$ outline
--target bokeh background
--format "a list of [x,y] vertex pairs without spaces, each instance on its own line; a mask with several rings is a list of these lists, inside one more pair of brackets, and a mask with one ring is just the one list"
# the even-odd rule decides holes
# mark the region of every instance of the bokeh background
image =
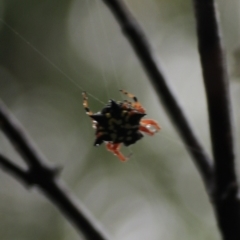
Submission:
[[[212,209],[198,173],[184,146],[175,131],[129,44],[122,34],[114,18],[105,5],[99,0],[0,0],[0,97],[10,109],[51,163],[63,167],[61,178],[76,197],[81,201],[112,236],[114,240],[129,240],[220,239]],[[149,38],[157,57],[194,128],[207,150],[211,155],[204,91],[197,47],[195,24],[191,0],[126,0],[127,4],[138,20]],[[75,230],[48,200],[36,189],[27,189],[6,173],[0,170],[0,240],[39,240],[74,240],[81,239]],[[117,100],[124,99],[117,89],[125,89],[136,95],[147,110],[148,116],[158,121],[162,127],[162,131],[153,137],[145,137],[131,148],[123,148],[124,154],[134,153],[127,163],[122,163],[102,146],[93,148],[94,132],[82,106],[81,90],[86,90],[89,94],[90,108],[95,112],[99,111],[110,98]],[[240,58],[240,27],[240,0],[218,1],[220,18],[229,69],[234,118],[237,156],[239,156],[240,90],[239,76]],[[0,152],[24,166],[22,161],[2,133],[0,133]]]

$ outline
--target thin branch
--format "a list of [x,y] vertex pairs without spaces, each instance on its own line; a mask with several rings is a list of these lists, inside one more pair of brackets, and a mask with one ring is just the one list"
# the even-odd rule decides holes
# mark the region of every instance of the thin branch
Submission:
[[56,178],[58,172],[57,168],[50,167],[46,164],[47,162],[37,149],[33,145],[31,141],[15,118],[1,102],[0,104],[0,127],[13,144],[15,148],[21,155],[29,167],[27,171],[22,170],[8,159],[0,155],[0,165],[5,171],[24,182],[28,186],[37,186],[47,197],[69,220],[76,228],[80,233],[84,235],[86,239],[93,240],[91,239],[101,240],[110,239],[109,237],[99,225],[97,221],[91,217],[87,210],[71,196],[69,192],[65,190]]
[[240,208],[237,195],[238,193],[238,186],[235,172],[233,135],[231,113],[231,109],[229,89],[229,82],[221,40],[218,24],[215,2],[214,0],[193,0],[194,4],[197,26],[199,50],[201,61],[206,92],[208,107],[210,127],[211,136],[215,167],[215,204],[218,223],[223,235],[224,239],[232,240],[233,239],[240,239]]
[[103,0],[110,9],[114,15],[127,39],[128,39],[151,81],[158,95],[176,128],[183,140],[187,148],[200,172],[206,188],[211,193],[213,170],[211,161],[190,125],[184,112],[180,105],[177,98],[168,84],[166,79],[153,53],[149,43],[143,31],[129,10],[128,10],[123,1],[119,0]]
[[5,172],[10,174],[17,178],[17,179],[21,181],[27,186],[29,185],[31,181],[27,172],[22,169],[13,163],[7,158],[1,154],[0,155],[0,168],[2,168]]
[[47,163],[47,162],[44,158],[36,149],[32,142],[22,128],[15,118],[14,118],[4,105],[2,101],[0,101],[0,128],[5,134],[11,142],[14,147],[16,150],[22,157],[28,166],[33,167],[39,167]]

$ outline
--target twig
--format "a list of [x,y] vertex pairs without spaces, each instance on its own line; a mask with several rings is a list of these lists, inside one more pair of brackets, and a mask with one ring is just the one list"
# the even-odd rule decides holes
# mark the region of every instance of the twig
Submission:
[[23,159],[29,167],[33,167],[37,168],[42,166],[43,165],[47,162],[44,158],[36,149],[32,142],[23,130],[19,123],[17,121],[11,114],[4,105],[2,101],[0,101],[0,128],[5,134],[11,142],[13,146],[16,150],[22,157]]
[[233,239],[240,239],[240,208],[237,195],[238,193],[238,186],[235,173],[233,137],[230,100],[229,93],[229,83],[223,51],[216,14],[215,0],[193,0],[194,4],[197,25],[198,41],[204,80],[206,92],[208,107],[210,127],[211,136],[215,167],[215,195],[214,197],[217,217],[219,226],[222,232],[224,239],[232,240]]
[[197,137],[194,132],[187,119],[183,110],[179,104],[177,97],[176,97],[168,84],[166,79],[161,70],[159,63],[157,62],[146,37],[143,31],[133,16],[130,12],[125,5],[123,1],[119,0],[102,0],[111,10],[122,29],[123,32],[131,44],[143,66],[158,94],[159,98],[163,103],[171,119],[183,140],[196,165],[198,168],[203,180],[205,184],[206,189],[211,192],[212,185],[213,169],[211,161]]
[[13,163],[7,158],[1,154],[0,155],[0,168],[1,168],[21,181],[27,186],[29,185],[31,181],[27,172],[19,167]]
[[37,186],[47,197],[69,220],[83,236],[90,240],[94,239],[99,240],[111,239],[109,237],[98,224],[96,220],[92,218],[85,208],[70,195],[70,193],[65,190],[56,178],[59,169],[48,166],[45,159],[33,145],[31,141],[15,118],[9,112],[2,102],[0,102],[0,127],[8,138],[9,138],[15,148],[20,154],[28,166],[28,170],[25,171],[0,154],[0,167],[10,174],[19,179],[27,186]]

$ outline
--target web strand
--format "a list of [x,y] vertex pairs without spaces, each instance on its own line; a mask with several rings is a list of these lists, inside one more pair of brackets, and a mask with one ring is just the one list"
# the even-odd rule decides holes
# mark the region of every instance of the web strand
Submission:
[[108,100],[110,97],[107,81],[106,73],[104,69],[101,57],[100,51],[98,46],[97,37],[95,29],[94,20],[91,14],[90,9],[90,5],[89,0],[86,0],[86,2],[88,10],[90,25],[90,26],[92,33],[94,41],[94,45],[95,45],[96,52],[100,66],[101,74],[102,74],[102,78],[105,86],[105,91],[106,89]]
[[[17,31],[11,26],[2,19],[0,17],[0,21],[10,30],[18,37],[24,42],[33,50],[41,57],[57,70],[60,73],[64,76],[70,81],[79,89],[83,91],[85,90],[83,87],[76,82],[70,77],[62,70],[61,70],[59,66],[58,66],[52,61],[44,54],[40,51],[31,43],[25,38]],[[105,105],[105,103],[98,98],[93,95],[92,94],[88,92],[88,95],[92,97],[92,98]]]

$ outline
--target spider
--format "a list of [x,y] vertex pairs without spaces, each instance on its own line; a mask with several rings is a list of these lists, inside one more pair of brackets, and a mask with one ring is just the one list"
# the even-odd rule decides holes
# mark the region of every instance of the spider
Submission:
[[115,155],[122,161],[126,161],[129,157],[125,157],[120,151],[121,144],[128,146],[135,143],[143,137],[143,133],[152,136],[161,129],[157,122],[151,119],[142,119],[146,114],[145,110],[142,106],[138,101],[137,97],[130,93],[124,90],[119,90],[133,100],[133,102],[127,101],[129,100],[119,101],[109,100],[109,103],[100,111],[96,113],[91,112],[88,106],[88,98],[85,91],[82,93],[83,97],[83,105],[85,109],[86,113],[91,119],[93,124],[93,128],[96,129],[95,135],[96,137],[94,144],[94,146],[98,146],[105,142],[107,150],[111,152]]

